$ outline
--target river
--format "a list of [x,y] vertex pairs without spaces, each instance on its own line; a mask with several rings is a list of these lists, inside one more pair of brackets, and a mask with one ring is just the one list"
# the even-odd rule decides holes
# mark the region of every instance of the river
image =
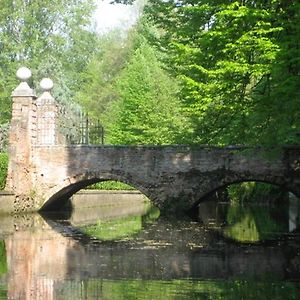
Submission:
[[142,201],[133,205],[118,205],[93,208],[77,209],[67,214],[42,216],[37,214],[0,217],[0,299],[47,299],[103,299],[107,300],[120,299],[162,300],[175,299],[231,299],[300,299],[300,202],[294,198],[279,205],[236,205],[211,201],[200,204],[198,221],[187,218],[161,217],[159,210]]

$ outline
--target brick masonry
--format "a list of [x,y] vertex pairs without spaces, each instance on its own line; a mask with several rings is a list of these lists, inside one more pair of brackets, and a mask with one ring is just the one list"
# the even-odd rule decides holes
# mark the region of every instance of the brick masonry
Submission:
[[101,146],[97,147],[87,146],[54,146],[50,147],[36,147],[34,156],[36,192],[43,201],[38,205],[56,209],[62,199],[67,198],[79,190],[94,182],[106,180],[118,180],[132,185],[138,189],[154,202],[160,208],[170,210],[185,210],[197,204],[200,199],[219,188],[229,184],[244,181],[262,181],[279,185],[300,196],[300,190],[299,186],[300,176],[297,160],[300,152],[298,148],[286,148],[281,151],[276,158],[267,158],[267,152],[262,149],[226,148],[208,147],[168,146]]

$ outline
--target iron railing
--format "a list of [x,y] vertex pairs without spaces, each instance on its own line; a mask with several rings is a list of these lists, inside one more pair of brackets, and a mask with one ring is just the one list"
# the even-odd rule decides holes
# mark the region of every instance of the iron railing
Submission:
[[64,137],[66,144],[90,144],[95,145],[104,144],[104,128],[100,122],[100,120],[91,117],[87,114],[80,114],[67,117],[66,114],[60,114],[59,121],[59,130],[60,134]]

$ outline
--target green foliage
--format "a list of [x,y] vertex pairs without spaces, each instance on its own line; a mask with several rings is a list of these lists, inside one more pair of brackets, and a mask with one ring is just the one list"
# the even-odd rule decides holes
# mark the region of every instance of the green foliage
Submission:
[[241,242],[258,242],[260,241],[260,237],[255,221],[253,217],[250,213],[244,213],[242,217],[240,213],[236,214],[235,211],[235,207],[230,207],[230,209],[227,218],[228,224],[224,230],[224,232],[225,236],[238,241]]
[[141,231],[142,227],[142,216],[131,216],[133,217],[128,217],[120,219],[105,221],[98,221],[96,225],[92,225],[83,227],[81,229],[84,233],[92,237],[97,238],[101,240],[114,240],[128,237],[136,234]]
[[285,199],[287,195],[287,192],[283,191],[280,187],[274,186],[275,185],[259,182],[242,182],[244,183],[234,184],[230,185],[227,189],[229,198],[231,202],[236,203],[253,202],[257,202],[266,203],[273,202],[280,200]]
[[142,216],[143,223],[152,223],[159,218],[160,214],[160,210],[156,207],[155,206],[151,206],[148,211],[146,215]]
[[21,1],[1,0],[0,17],[0,89],[1,123],[5,123],[9,121],[10,115],[11,92],[18,85],[15,74],[17,69],[21,66],[27,66],[33,71],[34,85],[37,86],[36,80],[40,81],[44,77],[50,77],[54,79],[55,85],[55,89],[54,93],[58,100],[63,97],[67,98],[68,103],[72,102],[74,94],[80,85],[81,75],[92,54],[95,50],[93,45],[97,35],[90,29],[91,14],[94,8],[93,0],[72,0],[67,2],[47,0],[45,1]]
[[[54,95],[64,106],[65,114],[64,123],[82,111],[80,107],[71,102],[75,99],[91,115],[100,119],[106,128],[107,142],[114,144],[167,144],[171,143],[236,144],[274,144],[299,143],[300,87],[300,53],[299,49],[300,29],[300,4],[296,1],[289,3],[283,0],[264,1],[187,0],[149,1],[143,18],[133,31],[127,35],[115,32],[100,38],[90,27],[90,17],[95,6],[92,0],[70,1],[66,4],[61,1],[22,1],[2,0],[0,12],[0,86],[1,123],[7,123],[10,116],[10,94],[17,84],[14,74],[17,68],[25,64],[31,68],[36,79],[45,76],[54,77],[55,84]],[[133,1],[120,0],[115,2],[129,3]]]
[[0,190],[4,189],[7,175],[8,161],[8,154],[6,153],[0,153]]
[[6,252],[5,243],[4,241],[0,241],[0,275],[7,273],[7,263]]
[[116,85],[119,99],[113,102],[110,107],[106,116],[105,123],[108,137],[107,138],[108,143],[117,144],[166,144],[175,143],[182,131],[183,125],[183,119],[180,113],[180,104],[176,96],[177,88],[176,81],[170,78],[159,61],[154,50],[143,37],[139,36],[139,42],[130,60],[118,78]]
[[165,61],[176,77],[181,79],[181,98],[185,114],[190,120],[192,134],[188,142],[195,143],[235,144],[243,143],[250,144],[278,144],[299,142],[296,134],[299,132],[300,97],[299,90],[300,80],[299,71],[300,54],[299,47],[300,25],[299,2],[288,3],[282,0],[266,1],[240,1],[200,0],[166,1],[152,0],[146,10],[148,17],[161,32],[155,43],[166,55]]
[[[170,280],[168,281],[162,280],[95,280],[81,281],[81,285],[87,298],[92,298],[97,290],[103,299],[118,300],[123,300],[127,299],[134,300],[148,300],[152,299],[161,300],[183,300],[187,299],[192,300],[239,300],[243,299],[252,300],[262,300],[266,299],[283,300],[298,300],[299,296],[299,286],[297,282],[261,281],[257,281],[238,278],[234,278],[226,281],[216,280]],[[69,291],[70,287],[65,290]]]
[[151,223],[155,220],[160,216],[160,211],[156,208],[147,203],[147,212],[145,215],[131,216],[117,219],[109,220],[99,220],[96,224],[92,225],[84,226],[80,228],[84,233],[93,238],[96,238],[102,240],[107,240],[128,239],[132,238],[141,231],[144,223]]
[[115,181],[103,181],[94,184],[88,187],[89,189],[98,190],[135,190],[135,188],[127,184],[121,182]]
[[88,64],[85,73],[84,71],[81,87],[76,97],[76,101],[81,104],[88,113],[94,117],[101,119],[107,108],[110,103],[118,98],[118,95],[115,86],[116,80],[124,66],[131,50],[131,42],[129,36],[126,40],[121,31],[113,31],[99,38],[97,42],[99,51],[96,52]]
[[274,214],[274,208],[266,206],[249,206],[231,205],[228,209],[226,227],[225,225],[224,232],[225,236],[240,242],[253,243],[263,241],[268,239],[272,239],[275,235],[286,231],[287,229],[285,223],[280,222],[280,218],[276,218],[276,214]]

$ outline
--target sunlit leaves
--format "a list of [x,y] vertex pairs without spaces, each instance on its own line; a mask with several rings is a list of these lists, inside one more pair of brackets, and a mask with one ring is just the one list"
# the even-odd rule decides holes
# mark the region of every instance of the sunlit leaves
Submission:
[[102,121],[103,114],[105,114],[107,108],[111,102],[115,101],[118,97],[115,85],[117,79],[125,65],[129,55],[132,50],[132,43],[129,37],[126,41],[119,31],[113,31],[99,38],[95,44],[98,49],[92,57],[81,77],[82,80],[80,89],[76,95],[76,99],[84,108],[84,110],[94,117],[99,119]]
[[[184,111],[191,121],[194,134],[193,142],[226,144],[231,143],[244,143],[248,144],[265,143],[271,144],[297,141],[295,134],[299,127],[296,120],[299,116],[299,92],[295,85],[299,85],[299,25],[300,6],[297,2],[290,5],[281,0],[267,1],[230,1],[182,0],[184,1],[150,2],[146,11],[149,17],[161,31],[160,44],[165,48],[169,58],[167,62],[174,73],[181,81],[181,100],[184,105]],[[156,19],[156,13],[167,18],[171,17],[167,22],[162,18]]]
[[170,78],[158,60],[154,50],[144,39],[135,51],[128,64],[121,74],[117,82],[116,86],[118,93],[119,99],[112,104],[108,116],[106,123],[109,131],[108,136],[109,142],[116,144],[120,143],[125,144],[164,144],[175,143],[182,132],[183,117],[180,114],[180,105],[176,97],[177,85],[175,81]]

